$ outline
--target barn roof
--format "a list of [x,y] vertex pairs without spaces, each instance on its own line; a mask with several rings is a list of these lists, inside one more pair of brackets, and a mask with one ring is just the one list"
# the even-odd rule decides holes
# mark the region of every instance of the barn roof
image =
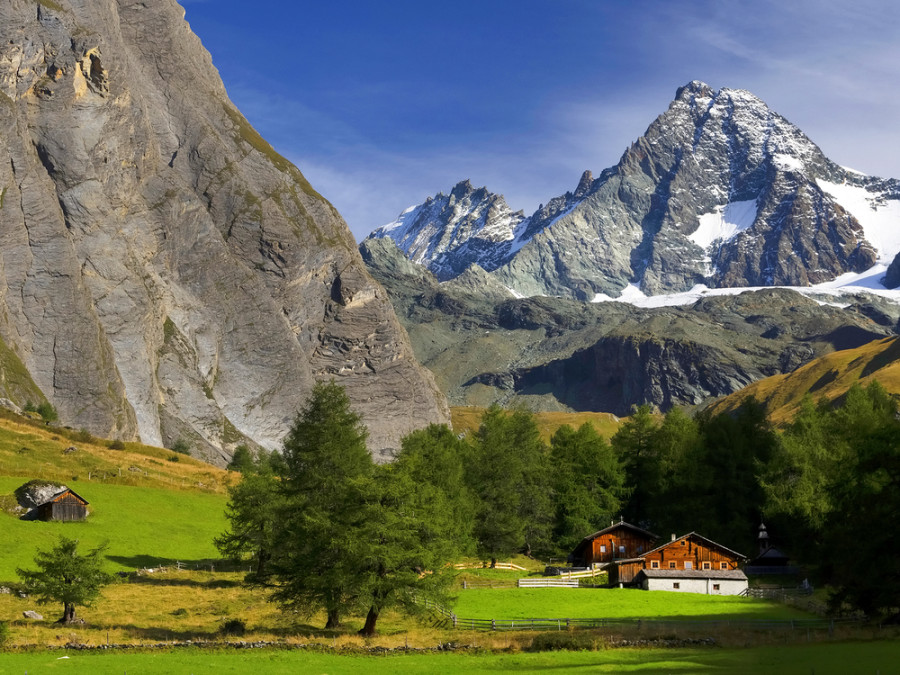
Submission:
[[38,506],[43,506],[41,505],[52,503],[57,501],[66,495],[70,494],[75,497],[85,505],[89,505],[89,502],[78,494],[73,490],[68,488],[54,495]]
[[645,557],[683,540],[690,538],[694,538],[700,540],[710,547],[714,547],[735,557],[746,560],[746,556],[709,539],[695,532],[691,532],[676,539],[667,542],[643,554],[642,557]]
[[696,569],[692,570],[674,569],[641,569],[635,577],[642,575],[648,578],[669,578],[700,579],[718,579],[747,580],[745,573],[741,570],[708,570]]

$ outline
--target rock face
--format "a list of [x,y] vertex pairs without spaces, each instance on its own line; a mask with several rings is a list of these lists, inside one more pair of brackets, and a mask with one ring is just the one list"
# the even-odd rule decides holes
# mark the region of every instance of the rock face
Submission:
[[410,262],[388,238],[366,240],[360,247],[371,272],[388,290],[420,360],[431,369],[453,405],[521,404],[536,410],[604,411],[626,416],[634,404],[648,403],[665,410],[675,406],[697,406],[769,375],[789,372],[818,356],[894,334],[900,320],[900,306],[872,295],[843,296],[843,309],[783,288],[747,291],[738,295],[704,297],[689,305],[646,309],[619,302],[587,303],[569,299],[541,297],[515,298],[478,266],[451,281],[441,283],[423,267]]
[[369,428],[373,452],[397,447],[399,437],[415,427],[448,419],[446,405],[428,373],[418,365],[383,290],[367,275],[348,229],[336,210],[311,188],[300,172],[271,148],[232,105],[210,59],[174,1],[86,0],[6,0],[0,7],[0,127],[6,154],[0,165],[0,335],[59,411],[61,421],[102,435],[168,445],[182,438],[193,446],[193,453],[221,463],[240,441],[276,448],[315,380],[334,378],[346,389]]
[[900,182],[864,176],[835,165],[799,130],[747,91],[727,89],[716,91],[696,80],[678,90],[670,106],[627,151],[618,164],[595,178],[587,171],[574,191],[552,199],[528,219],[512,213],[501,197],[461,182],[448,196],[440,195],[404,213],[397,222],[375,231],[370,237],[392,237],[411,259],[430,268],[441,281],[455,277],[475,262],[505,286],[521,296],[548,295],[590,300],[600,293],[617,298],[630,283],[648,295],[687,290],[698,284],[714,287],[791,285],[806,286],[828,281],[846,272],[863,272],[879,262],[887,265],[900,248],[900,239],[889,231],[900,229]]

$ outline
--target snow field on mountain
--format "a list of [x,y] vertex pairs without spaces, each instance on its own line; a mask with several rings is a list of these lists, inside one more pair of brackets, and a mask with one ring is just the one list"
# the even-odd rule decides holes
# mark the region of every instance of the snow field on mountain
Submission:
[[867,240],[873,245],[878,253],[879,262],[888,265],[900,250],[900,200],[892,199],[877,205],[878,195],[870,192],[864,187],[842,184],[832,183],[819,179],[817,183],[821,189],[832,197],[856,218],[862,226]]
[[704,214],[699,217],[699,228],[687,237],[706,251],[717,240],[723,242],[728,241],[741,232],[751,227],[756,219],[757,215],[757,204],[755,199],[745,201],[731,202],[722,207],[717,207],[712,213]]

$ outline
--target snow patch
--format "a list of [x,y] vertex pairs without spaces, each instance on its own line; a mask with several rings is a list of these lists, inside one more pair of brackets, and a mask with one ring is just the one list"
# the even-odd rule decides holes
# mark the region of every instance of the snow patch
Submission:
[[728,241],[741,232],[752,226],[757,216],[757,204],[755,199],[745,201],[731,202],[723,206],[717,207],[712,213],[704,214],[699,217],[700,224],[696,231],[687,236],[690,240],[706,251],[714,242],[719,241],[723,242]]
[[612,298],[604,294],[597,294],[592,302],[607,302],[612,301],[625,302],[641,308],[652,308],[690,305],[704,297],[733,296],[748,291],[756,291],[774,288],[786,288],[811,298],[820,304],[845,307],[850,303],[840,301],[845,296],[850,296],[860,293],[868,293],[882,297],[900,305],[900,289],[894,290],[885,289],[881,282],[888,267],[884,264],[877,264],[863,273],[849,273],[842,275],[831,281],[809,287],[789,286],[771,286],[716,288],[712,289],[702,284],[696,285],[688,291],[654,296],[646,296],[634,285],[627,286],[619,298]]
[[802,161],[798,158],[794,156],[782,153],[778,153],[771,158],[778,169],[789,171],[802,171],[804,167]]
[[879,263],[889,264],[900,250],[900,199],[885,199],[882,194],[869,192],[865,187],[834,183],[817,179],[818,186],[855,217],[863,227],[865,238],[876,248]]

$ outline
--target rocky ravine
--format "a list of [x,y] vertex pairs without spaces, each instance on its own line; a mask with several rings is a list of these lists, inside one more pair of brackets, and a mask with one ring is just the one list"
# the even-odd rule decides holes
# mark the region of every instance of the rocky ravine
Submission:
[[887,266],[900,248],[900,181],[869,177],[833,164],[807,136],[751,93],[735,89],[716,90],[697,80],[679,89],[672,103],[624,153],[619,163],[596,178],[586,171],[575,190],[552,199],[529,217],[511,210],[502,197],[463,181],[450,191],[404,211],[396,221],[373,232],[370,238],[391,238],[410,259],[429,268],[442,281],[454,278],[473,263],[520,296],[549,295],[591,301],[599,294],[615,298],[631,283],[647,295],[685,291],[700,283],[709,287],[804,286],[825,282],[848,272],[863,272],[879,262]]
[[347,227],[335,209],[313,190],[298,170],[272,150],[231,104],[210,58],[183,18],[185,12],[172,0],[137,2],[130,0],[5,0],[0,7],[0,129],[5,141],[0,178],[0,335],[59,411],[62,422],[107,436],[164,444],[187,439],[198,455],[221,463],[237,443],[248,440],[276,448],[315,380],[334,378],[344,386],[370,429],[370,448],[375,452],[397,447],[399,437],[413,428],[448,419],[447,406],[429,374],[418,365],[382,288],[366,272]]
[[590,303],[551,297],[514,298],[495,278],[475,265],[453,280],[441,283],[427,269],[410,261],[387,237],[364,241],[360,248],[372,274],[388,289],[399,317],[407,328],[419,359],[430,368],[453,405],[523,404],[535,410],[604,411],[626,416],[634,404],[649,403],[665,411],[673,406],[696,406],[773,374],[789,372],[816,357],[838,349],[852,348],[895,333],[900,319],[900,306],[872,295],[844,296],[842,308],[820,303],[795,291],[779,288],[745,292],[735,296],[704,297],[690,305],[649,309],[618,302]]

